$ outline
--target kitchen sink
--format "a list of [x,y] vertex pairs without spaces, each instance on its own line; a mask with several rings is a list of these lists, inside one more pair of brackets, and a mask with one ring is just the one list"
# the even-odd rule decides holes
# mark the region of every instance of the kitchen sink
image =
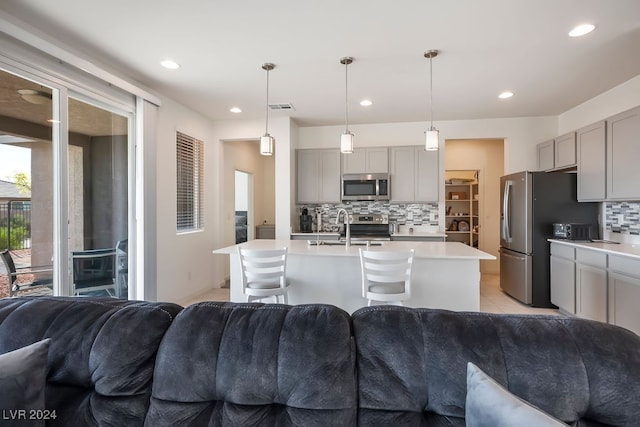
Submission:
[[[335,241],[337,240],[307,240],[307,244],[310,246],[318,246],[322,245],[331,246],[346,246],[346,241],[341,240]],[[358,240],[356,241],[352,241],[351,244],[353,246],[367,246],[368,243],[371,246],[381,246],[383,242],[381,241],[368,241]]]

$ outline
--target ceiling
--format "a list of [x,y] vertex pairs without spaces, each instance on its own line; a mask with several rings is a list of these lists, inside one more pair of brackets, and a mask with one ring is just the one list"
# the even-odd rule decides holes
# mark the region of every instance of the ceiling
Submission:
[[[633,77],[640,74],[640,0],[408,0],[397,2],[378,0],[327,0],[310,3],[298,0],[255,0],[235,1],[189,0],[114,0],[99,2],[80,0],[2,0],[1,9],[102,64],[106,64],[138,82],[215,120],[242,119],[264,119],[265,109],[266,72],[260,68],[265,61],[277,65],[270,75],[270,103],[292,103],[295,110],[270,111],[270,118],[288,114],[301,126],[334,125],[344,124],[345,92],[345,70],[339,59],[345,55],[356,58],[349,68],[349,117],[351,123],[422,121],[429,119],[429,61],[423,57],[424,50],[437,49],[441,52],[433,61],[433,99],[434,121],[455,120],[557,115]],[[596,31],[579,39],[566,36],[573,26],[587,21],[596,25]],[[165,70],[158,63],[169,56],[182,66],[177,70]],[[497,99],[498,93],[510,89],[516,96],[506,100]],[[372,100],[374,105],[364,108],[358,104],[364,97]],[[234,105],[244,110],[238,115],[228,111]]]
[[[5,117],[39,125],[43,128],[51,128],[52,104],[49,100],[44,100],[38,104],[28,102],[19,95],[18,90],[28,89],[37,91],[50,97],[52,93],[51,89],[14,75],[0,70],[0,118]],[[128,132],[128,123],[126,118],[75,99],[69,98],[69,131],[89,136],[124,135]],[[33,130],[31,125],[17,127],[11,133],[27,137],[34,137],[38,139],[35,135],[46,136],[46,140],[50,139],[50,130],[42,133]],[[8,129],[0,129],[1,134]]]

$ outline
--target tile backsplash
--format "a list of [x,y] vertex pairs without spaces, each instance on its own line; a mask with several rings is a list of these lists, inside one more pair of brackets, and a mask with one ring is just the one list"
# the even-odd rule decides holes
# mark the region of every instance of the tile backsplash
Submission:
[[342,208],[346,209],[351,214],[388,214],[390,222],[395,221],[399,224],[403,225],[430,226],[438,227],[439,221],[438,203],[414,203],[364,202],[355,202],[335,204],[315,204],[297,205],[297,211],[299,215],[303,208],[307,208],[309,214],[315,216],[319,211],[322,215],[322,230],[328,230],[337,229],[335,222],[338,210]]
[[605,202],[605,228],[607,232],[626,234],[634,236],[640,236],[640,202],[617,202],[619,203]]

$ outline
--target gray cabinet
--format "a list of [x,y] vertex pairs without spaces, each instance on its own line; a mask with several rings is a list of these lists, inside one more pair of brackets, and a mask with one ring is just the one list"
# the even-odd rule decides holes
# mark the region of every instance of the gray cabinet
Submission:
[[265,224],[266,225],[262,225],[256,226],[256,239],[275,239],[275,225]]
[[538,170],[557,170],[564,169],[576,166],[576,136],[575,132],[570,132],[552,140],[541,143],[537,145]]
[[576,315],[579,317],[603,322],[607,322],[607,273],[606,269],[607,259],[607,255],[603,253],[581,249],[576,249]]
[[576,136],[575,132],[570,132],[554,139],[554,145],[555,155],[554,168],[559,169],[576,166]]
[[569,246],[551,243],[550,272],[550,288],[551,302],[559,307],[562,311],[574,314],[576,313],[575,265],[575,249]]
[[640,335],[640,259],[618,255],[551,242],[551,301],[565,312],[574,314],[579,317],[608,323],[623,327]]
[[439,176],[438,169],[438,151],[425,151],[422,146],[410,146],[406,147],[394,147],[390,148],[391,198],[391,202],[433,202],[438,201]]
[[607,119],[607,200],[640,200],[640,169],[639,165],[640,153],[640,106]]
[[619,256],[609,255],[609,268],[608,285],[609,307],[609,323],[617,325],[628,329],[640,335],[640,260]]
[[406,202],[415,200],[415,166],[414,157],[415,151],[414,147],[394,147],[390,149],[391,187],[391,201],[397,202],[402,201]]
[[342,173],[388,173],[389,169],[389,162],[388,153],[389,151],[387,147],[371,147],[369,148],[356,148],[353,153],[341,155],[342,159]]
[[576,133],[577,147],[577,195],[578,201],[601,201],[605,199],[606,195],[606,122],[604,120],[578,130]]
[[297,185],[297,204],[312,203],[340,203],[340,153],[338,149],[304,149],[296,151]]
[[438,201],[439,189],[438,158],[438,151],[427,151],[420,147],[416,147],[416,201],[428,202]]
[[554,155],[555,157],[554,140],[549,140],[551,141],[546,141],[537,145],[537,160],[538,170],[550,170],[554,168]]

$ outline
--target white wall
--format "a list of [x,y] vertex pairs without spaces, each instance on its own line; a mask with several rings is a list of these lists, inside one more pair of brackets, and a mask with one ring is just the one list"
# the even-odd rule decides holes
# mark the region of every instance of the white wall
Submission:
[[[557,117],[528,117],[520,118],[474,120],[439,121],[434,124],[440,131],[440,140],[471,139],[505,139],[504,168],[505,173],[536,169],[536,144],[547,139],[557,136]],[[365,125],[351,125],[350,129],[355,135],[355,145],[364,147],[373,146],[422,145],[424,133],[428,126],[427,122],[407,122]],[[338,147],[342,126],[324,126],[322,127],[303,127],[298,129],[299,148],[317,148]],[[441,156],[441,165],[445,161]]]
[[[182,303],[190,298],[207,290],[216,284],[215,267],[211,261],[212,242],[219,231],[216,208],[217,202],[218,177],[216,172],[219,159],[211,121],[168,98],[164,98],[158,111],[157,152],[157,264],[157,300]],[[205,210],[204,231],[181,234],[176,234],[176,130],[204,141],[204,178]]]
[[587,101],[582,104],[559,115],[559,124],[558,135],[573,131],[634,107],[640,105],[640,74],[624,83]]

